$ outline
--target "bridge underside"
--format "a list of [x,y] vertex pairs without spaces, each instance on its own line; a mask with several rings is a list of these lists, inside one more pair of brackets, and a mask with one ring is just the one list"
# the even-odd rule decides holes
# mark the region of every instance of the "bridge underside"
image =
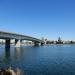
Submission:
[[20,47],[21,43],[22,40],[26,40],[34,42],[35,47],[36,46],[40,44],[38,43],[42,43],[39,45],[43,45],[43,42],[39,39],[32,37],[24,35],[14,33],[4,32],[0,31],[0,39],[5,39],[6,41],[5,42],[5,46],[6,48],[10,47],[10,43],[11,39],[15,39],[15,45],[16,47]]
[[[10,45],[11,41],[10,43],[11,39],[5,39],[5,48],[10,48]],[[15,39],[15,47],[20,47],[21,45],[22,40]],[[31,41],[35,44],[33,45],[36,46],[43,45],[44,43],[36,41]]]

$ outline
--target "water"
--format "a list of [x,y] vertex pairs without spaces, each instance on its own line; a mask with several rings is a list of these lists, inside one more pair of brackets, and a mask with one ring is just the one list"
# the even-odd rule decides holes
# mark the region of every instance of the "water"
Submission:
[[7,66],[12,66],[13,69],[17,68],[17,67],[21,69],[22,71],[23,69],[24,75],[26,74],[27,75],[75,75],[75,45],[54,45],[40,46],[36,47],[32,46],[23,46],[20,48],[16,48],[13,46],[9,49],[5,49],[3,45],[1,46],[0,47],[0,68],[9,67]]

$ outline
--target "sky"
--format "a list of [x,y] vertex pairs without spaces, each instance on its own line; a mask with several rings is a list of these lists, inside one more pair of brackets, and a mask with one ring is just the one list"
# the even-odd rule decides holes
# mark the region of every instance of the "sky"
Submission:
[[38,38],[43,38],[41,37],[47,38],[51,40],[55,40],[58,39],[59,35],[63,40],[75,40],[75,0],[0,0],[0,30],[3,31],[15,32],[21,34],[32,36]]

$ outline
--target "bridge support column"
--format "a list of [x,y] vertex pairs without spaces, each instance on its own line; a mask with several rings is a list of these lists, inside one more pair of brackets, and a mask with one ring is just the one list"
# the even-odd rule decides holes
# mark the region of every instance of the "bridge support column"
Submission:
[[41,42],[41,46],[45,44]]
[[20,40],[15,40],[15,47],[20,47],[21,45]]
[[39,42],[34,42],[34,46],[39,46]]
[[10,39],[6,39],[5,44],[5,48],[10,48]]

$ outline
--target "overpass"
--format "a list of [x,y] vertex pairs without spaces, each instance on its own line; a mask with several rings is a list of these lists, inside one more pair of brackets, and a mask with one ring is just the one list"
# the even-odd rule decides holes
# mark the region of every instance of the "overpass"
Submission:
[[41,46],[44,42],[42,40],[29,36],[15,33],[8,32],[2,31],[0,31],[0,39],[5,39],[5,47],[10,47],[10,41],[11,39],[15,39],[15,45],[16,47],[20,47],[21,41],[24,40],[28,40],[34,42],[35,47],[37,44],[38,46],[40,42]]

